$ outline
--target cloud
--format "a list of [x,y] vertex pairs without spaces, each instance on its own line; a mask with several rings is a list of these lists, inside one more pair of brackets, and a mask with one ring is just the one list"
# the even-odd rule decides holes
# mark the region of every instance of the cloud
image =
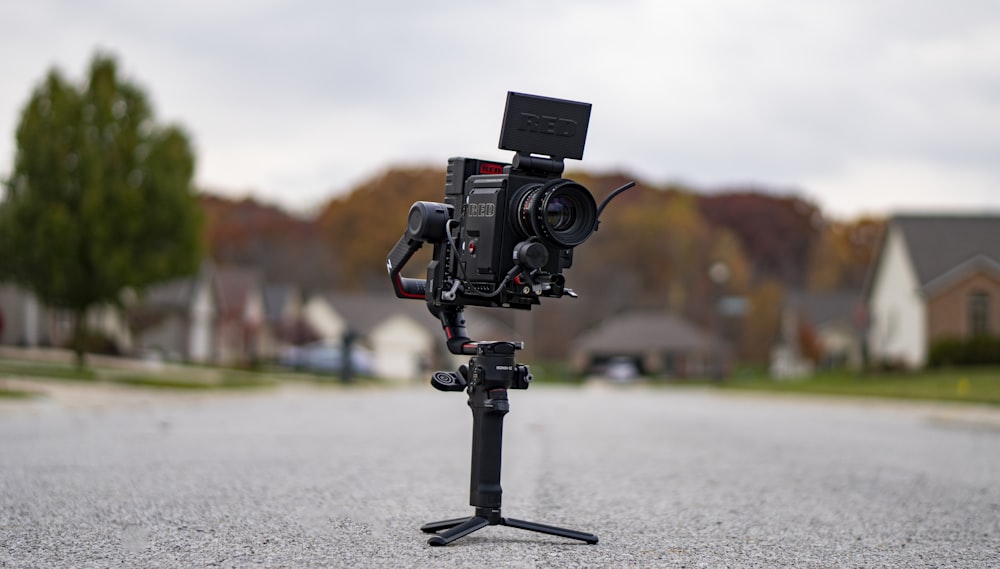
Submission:
[[[847,1],[803,4],[779,0],[581,1],[481,3],[440,0],[418,3],[387,0],[351,4],[265,1],[204,3],[187,0],[152,6],[113,0],[84,3],[42,1],[0,8],[0,20],[13,23],[1,41],[0,71],[7,79],[0,101],[0,174],[10,169],[17,112],[47,68],[56,63],[72,76],[79,76],[97,45],[115,50],[129,74],[149,90],[161,118],[182,123],[192,132],[199,155],[198,182],[220,190],[253,191],[298,208],[310,206],[391,162],[443,164],[453,154],[506,160],[496,146],[507,89],[594,103],[584,168],[627,168],[654,181],[678,179],[709,185],[745,182],[799,188],[841,212],[867,208],[870,194],[844,186],[872,187],[870,180],[921,189],[889,197],[880,210],[931,202],[952,174],[963,181],[956,190],[971,205],[990,198],[975,188],[1000,186],[1000,74],[1000,8],[992,1]],[[914,184],[919,173],[936,184]]]
[[893,160],[865,160],[848,163],[843,169],[828,176],[806,180],[804,184],[810,196],[824,203],[826,212],[836,217],[845,218],[861,214],[883,215],[900,211],[989,211],[1000,214],[1000,203],[997,199],[997,179],[974,168],[966,168],[909,159]]

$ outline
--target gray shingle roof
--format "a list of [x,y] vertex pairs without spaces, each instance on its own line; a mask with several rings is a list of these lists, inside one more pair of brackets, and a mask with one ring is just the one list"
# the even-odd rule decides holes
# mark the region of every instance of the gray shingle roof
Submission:
[[960,265],[980,256],[1000,264],[1000,215],[957,215],[898,215],[891,218],[890,222],[901,230],[921,286],[926,286],[929,282]]
[[598,327],[582,335],[574,345],[575,349],[595,353],[634,353],[652,350],[678,350],[683,351],[708,349],[711,345],[711,336],[705,331],[672,314],[666,313],[633,313],[606,321]]
[[797,292],[789,294],[786,304],[798,310],[815,326],[843,323],[850,324],[854,322],[856,309],[862,298],[860,291],[832,291],[828,292]]

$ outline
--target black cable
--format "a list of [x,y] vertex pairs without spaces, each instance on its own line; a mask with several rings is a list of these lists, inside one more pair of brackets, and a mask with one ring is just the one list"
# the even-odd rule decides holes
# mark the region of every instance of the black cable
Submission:
[[[455,256],[455,262],[462,274],[462,278],[464,282],[470,282],[466,273],[464,265],[460,262],[461,254],[457,246],[454,238],[452,234],[451,224],[457,220],[449,219],[446,225],[446,234],[448,242],[452,251]],[[498,295],[507,285],[513,277],[508,273],[493,292],[487,294],[480,291],[474,287],[463,287],[463,291],[467,294],[488,298],[492,298]],[[519,268],[515,267],[517,273],[521,272]]]
[[595,226],[595,231],[599,223],[600,215],[611,200],[623,192],[635,186],[635,181],[631,181],[615,190],[602,202],[597,211]]

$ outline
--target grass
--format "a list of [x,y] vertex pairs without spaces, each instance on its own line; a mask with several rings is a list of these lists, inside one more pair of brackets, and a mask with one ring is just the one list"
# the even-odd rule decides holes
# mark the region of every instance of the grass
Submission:
[[[0,360],[0,380],[6,377],[30,378],[97,382],[157,388],[188,389],[248,388],[272,386],[278,384],[278,379],[275,375],[236,370],[195,367],[166,369],[161,371],[126,371],[118,369],[89,367],[80,369],[71,364],[66,364],[20,360]],[[0,383],[0,396],[9,397],[19,397],[17,390],[3,387]]]
[[97,379],[97,373],[91,368],[80,369],[63,364],[6,360],[0,360],[0,376],[17,376],[86,381],[93,381]]
[[176,389],[212,389],[225,388],[232,389],[266,387],[278,384],[277,378],[263,374],[236,372],[222,372],[215,377],[206,378],[195,375],[159,374],[127,374],[114,377],[111,381],[121,384],[146,387]]
[[40,394],[36,392],[17,389],[8,387],[1,382],[0,383],[0,399],[28,399],[36,397]]
[[[759,370],[738,372],[721,384],[720,389],[888,398],[970,402],[983,404],[1000,405],[1000,367],[986,368],[951,368],[908,373],[903,372],[859,374],[847,372],[823,372],[806,379],[775,381]],[[287,380],[303,380],[342,386],[337,377],[271,372],[267,370],[260,372],[195,366],[154,370],[127,371],[118,369],[96,368],[78,369],[70,364],[0,359],[0,398],[27,398],[37,394],[4,385],[4,377],[37,378],[92,382],[96,381],[151,388],[199,390],[218,389],[249,389],[273,386]],[[530,365],[537,382],[553,384],[579,384],[582,378],[572,373],[564,362],[541,361]],[[377,381],[358,378],[353,385],[375,385]],[[706,385],[695,381],[692,385]]]
[[779,381],[757,375],[731,378],[722,388],[791,393],[826,394],[851,396],[969,402],[1000,405],[1000,368],[951,368],[916,372],[877,373],[863,374],[844,372],[823,372],[806,379]]

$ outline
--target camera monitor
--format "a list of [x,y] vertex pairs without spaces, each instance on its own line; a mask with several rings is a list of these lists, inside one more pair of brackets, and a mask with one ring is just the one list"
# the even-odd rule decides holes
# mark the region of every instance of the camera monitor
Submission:
[[512,92],[508,92],[499,145],[501,149],[514,151],[519,153],[545,155],[555,159],[582,159],[591,110],[591,104]]

